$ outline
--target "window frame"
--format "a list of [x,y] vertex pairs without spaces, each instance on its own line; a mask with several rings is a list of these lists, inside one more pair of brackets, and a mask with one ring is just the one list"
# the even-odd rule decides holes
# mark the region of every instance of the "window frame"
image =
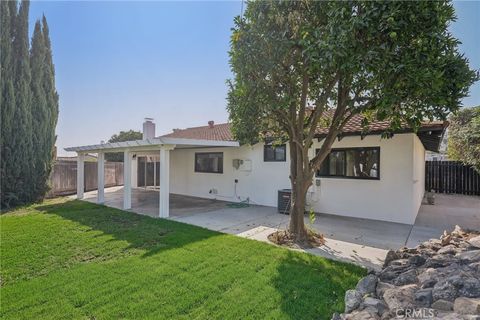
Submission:
[[[206,173],[223,174],[224,165],[223,167],[224,153],[222,152],[195,152],[194,167],[194,172],[199,173]],[[207,171],[201,170],[200,171],[198,167],[197,169],[197,160],[199,155],[210,155],[212,154],[221,155],[221,159],[222,163],[221,167],[221,171],[211,171],[205,170]]]
[[[265,142],[264,147],[263,158],[264,162],[286,162],[287,160],[287,149],[286,144],[275,145],[266,143]],[[275,149],[278,147],[283,147],[284,151],[284,159],[282,160],[275,159]],[[274,155],[274,159],[271,160],[267,159],[267,148],[273,148]]]
[[[315,176],[319,178],[336,178],[343,179],[366,180],[380,180],[381,176],[381,153],[380,146],[374,146],[372,147],[350,147],[336,148],[332,148],[327,156],[324,161],[328,161],[331,152],[344,152],[345,156],[344,166],[343,168],[346,174],[347,170],[346,152],[351,150],[358,151],[362,151],[377,150],[378,154],[378,177],[361,177],[342,175],[320,175],[320,169],[315,171]],[[315,150],[317,155],[319,148]]]

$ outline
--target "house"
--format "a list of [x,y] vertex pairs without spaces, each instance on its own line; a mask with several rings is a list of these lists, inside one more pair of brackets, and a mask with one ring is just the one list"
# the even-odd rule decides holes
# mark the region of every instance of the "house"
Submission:
[[[66,148],[65,150],[78,152],[78,197],[83,198],[83,158],[86,153],[97,153],[100,164],[105,152],[124,152],[125,174],[123,208],[131,209],[131,188],[152,186],[159,187],[159,217],[169,217],[169,193],[206,198],[212,198],[234,202],[243,201],[266,206],[277,206],[278,190],[290,188],[288,145],[274,146],[267,143],[259,143],[255,145],[240,145],[233,137],[228,123],[216,124],[210,120],[206,126],[176,130],[166,135],[155,137],[155,126],[151,119],[145,121],[143,140]],[[388,123],[379,121],[372,123],[367,134],[362,134],[361,115],[351,119],[335,142],[329,156],[317,173],[307,196],[308,206],[316,212],[412,224],[415,220],[424,195],[425,151],[437,151],[446,126],[445,122],[425,122],[416,133],[406,127],[387,139],[382,139],[381,134],[388,127]],[[318,127],[315,141],[309,153],[312,158],[327,130]],[[103,165],[98,165],[99,181],[98,202],[104,202],[103,177]]]

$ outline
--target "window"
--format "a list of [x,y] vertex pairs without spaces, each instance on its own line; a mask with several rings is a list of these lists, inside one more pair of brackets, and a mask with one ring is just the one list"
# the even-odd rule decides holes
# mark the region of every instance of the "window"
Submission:
[[265,144],[264,147],[264,161],[267,162],[285,162],[286,160],[286,146],[285,144],[281,145],[275,145]]
[[320,170],[317,171],[317,176],[324,177],[338,177],[360,179],[380,179],[380,147],[366,147],[364,148],[344,148],[332,149],[330,153],[322,164]]
[[223,152],[217,152],[215,153],[195,153],[195,172],[214,173],[223,173]]

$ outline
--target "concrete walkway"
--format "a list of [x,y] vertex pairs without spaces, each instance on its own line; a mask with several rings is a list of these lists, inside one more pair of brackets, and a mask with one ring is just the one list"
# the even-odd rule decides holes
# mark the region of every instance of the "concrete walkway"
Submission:
[[[403,224],[322,214],[317,214],[315,223],[309,226],[326,237],[327,243],[323,247],[305,250],[310,253],[333,259],[357,263],[363,266],[375,269],[380,269],[388,249],[397,249],[406,245],[413,246],[431,238],[438,238],[445,229],[453,229],[456,223],[465,228],[480,229],[480,197],[474,197],[443,195],[437,195],[436,205],[422,205],[417,220],[414,225]],[[228,202],[171,194],[170,199],[171,215],[169,219],[247,238],[263,241],[268,241],[267,236],[278,229],[283,229],[288,226],[289,216],[277,213],[276,207],[252,206],[241,208],[231,208],[227,206]],[[132,189],[132,212],[158,217],[158,190]],[[116,187],[105,190],[105,204],[112,207],[121,208],[123,191],[121,187]],[[96,191],[85,193],[85,200],[96,202]],[[305,223],[309,225],[307,217]]]
[[476,196],[453,195],[437,194],[434,205],[423,204],[420,209],[415,222],[406,243],[407,247],[413,247],[424,241],[433,238],[437,238],[442,234],[444,230],[453,230],[454,226],[458,225],[465,229],[480,230],[480,197]]

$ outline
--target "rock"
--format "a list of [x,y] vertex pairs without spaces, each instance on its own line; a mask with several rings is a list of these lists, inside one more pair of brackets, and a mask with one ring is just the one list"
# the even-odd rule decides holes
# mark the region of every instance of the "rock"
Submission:
[[437,313],[434,319],[445,320],[474,320],[462,316],[456,313],[450,312],[439,312],[441,313]]
[[401,259],[394,260],[390,262],[390,266],[394,266],[398,267],[399,266],[403,266],[405,267],[409,263],[409,259],[407,258],[399,258]]
[[450,233],[453,235],[457,237],[461,237],[465,236],[466,233],[463,230],[459,225],[455,225],[454,230]]
[[477,237],[474,237],[469,240],[468,239],[468,243],[472,246],[476,248],[479,248],[480,250],[480,236],[475,236]]
[[448,245],[452,239],[452,236],[450,234],[446,234],[446,231],[444,231],[444,236],[441,237],[441,245],[444,246]]
[[424,264],[426,262],[426,258],[420,255],[416,255],[412,256],[408,259],[409,263],[416,266],[420,266]]
[[399,275],[393,282],[395,285],[400,286],[415,283],[417,279],[417,275],[415,270],[413,269],[411,269]]
[[463,314],[480,315],[480,299],[468,298],[462,297],[458,297],[460,298],[455,299],[453,310],[459,314]]
[[384,267],[388,266],[390,262],[399,258],[396,252],[392,250],[389,250],[386,255],[384,263]]
[[451,244],[446,246],[445,246],[437,251],[437,254],[455,254],[457,249],[458,248]]
[[389,283],[378,281],[376,287],[376,293],[377,297],[383,297],[384,293],[387,289],[395,288],[395,286]]
[[378,277],[372,274],[370,274],[363,278],[357,283],[356,290],[360,293],[362,297],[367,294],[371,294],[375,293]]
[[332,316],[331,320],[342,320],[345,319],[336,312],[332,315]]
[[439,255],[437,254],[427,259],[424,266],[427,268],[437,268],[444,267],[448,265],[453,262],[453,257],[449,255]]
[[353,312],[345,317],[346,320],[378,320],[381,318],[374,312],[376,311],[367,308],[363,310],[357,310]]
[[432,289],[421,289],[416,292],[415,293],[415,301],[418,306],[423,307],[430,307],[433,301]]
[[382,271],[379,275],[379,279],[385,282],[391,281],[392,280],[396,278],[398,274],[392,271]]
[[476,278],[470,277],[468,278],[462,278],[460,285],[461,287],[458,291],[459,295],[462,296],[471,298],[480,297],[480,280]]
[[362,300],[362,296],[358,291],[354,290],[347,290],[345,296],[345,312],[348,313],[352,311],[357,308],[360,304]]
[[383,301],[382,300],[370,297],[366,297],[362,303],[362,305],[366,308],[370,308],[371,310],[375,310],[378,315],[382,315],[386,309],[387,307]]
[[453,302],[441,299],[436,301],[430,306],[433,308],[433,309],[445,311],[449,311],[453,310],[454,305]]
[[418,287],[413,284],[407,285],[401,287],[397,287],[385,290],[383,297],[384,300],[389,309],[393,309],[394,310],[400,308],[414,308],[414,292]]
[[377,273],[371,272],[357,283],[356,290],[348,290],[345,296],[346,314],[334,315],[331,320],[362,319],[368,320],[385,319],[403,319],[410,318],[456,320],[480,320],[480,237],[479,233],[466,232],[457,226],[451,233],[444,232],[440,240],[432,239],[419,245],[415,249],[404,248],[388,252],[383,269]]
[[478,262],[470,264],[470,266],[473,272],[478,273],[478,277],[480,278],[480,262]]
[[434,286],[437,281],[439,275],[439,271],[436,269],[432,268],[428,268],[423,270],[423,272],[419,273],[417,277],[418,280],[420,284],[421,288],[430,288]]
[[480,261],[480,250],[474,250],[470,251],[467,251],[456,254],[455,257],[459,259],[464,263],[469,264],[471,263]]
[[436,283],[434,287],[432,292],[433,298],[434,301],[441,300],[445,300],[453,302],[457,296],[457,290],[454,285],[449,282],[445,280],[441,280],[441,281]]

